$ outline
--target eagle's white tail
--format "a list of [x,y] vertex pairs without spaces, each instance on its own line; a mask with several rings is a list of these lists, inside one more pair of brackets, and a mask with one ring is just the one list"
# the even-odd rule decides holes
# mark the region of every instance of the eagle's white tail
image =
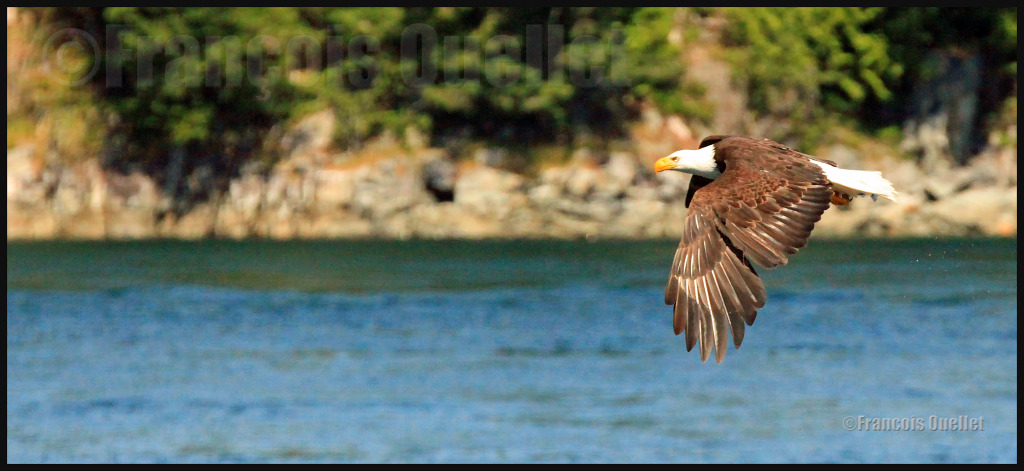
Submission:
[[851,196],[871,195],[874,200],[879,196],[894,201],[897,195],[892,183],[883,177],[881,172],[843,169],[815,161],[823,170],[826,177],[831,183],[834,191]]

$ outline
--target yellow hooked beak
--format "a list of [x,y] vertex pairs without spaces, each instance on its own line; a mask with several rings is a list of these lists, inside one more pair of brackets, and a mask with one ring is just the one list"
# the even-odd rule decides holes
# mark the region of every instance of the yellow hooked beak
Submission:
[[658,160],[655,164],[654,168],[656,173],[676,168],[677,164],[672,161],[669,157],[665,157]]

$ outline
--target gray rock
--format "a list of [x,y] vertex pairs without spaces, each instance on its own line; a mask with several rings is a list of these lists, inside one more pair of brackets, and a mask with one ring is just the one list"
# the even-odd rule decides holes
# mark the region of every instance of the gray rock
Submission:
[[454,204],[465,210],[497,220],[503,220],[516,205],[526,205],[530,199],[524,194],[520,193],[521,198],[512,197],[524,189],[525,180],[523,176],[508,171],[487,167],[475,167],[465,171],[456,181],[454,199]]
[[935,50],[925,58],[926,66],[935,72],[916,85],[910,99],[914,115],[904,124],[904,150],[921,153],[923,167],[928,171],[935,163],[948,160],[946,156],[952,156],[954,162],[961,164],[966,163],[972,152],[971,136],[975,134],[975,118],[978,112],[983,71],[982,56],[977,53],[964,55],[960,52],[951,52]]
[[426,189],[439,201],[451,201],[454,196],[455,185],[457,174],[457,169],[453,160],[446,156],[442,156],[429,159],[422,167],[423,178]]
[[566,194],[575,198],[583,200],[587,199],[598,187],[604,183],[605,178],[598,169],[580,166],[574,166],[567,174],[565,185]]
[[924,213],[947,222],[949,229],[934,226],[930,232],[942,233],[944,229],[951,235],[972,235],[976,234],[1005,236],[1015,234],[1017,223],[1017,188],[986,187],[968,190],[929,205]]
[[416,205],[429,203],[433,200],[426,192],[422,184],[422,179],[415,164],[409,158],[392,157],[358,167],[355,171],[352,207],[361,217],[379,222],[390,216],[401,212]]
[[336,118],[333,110],[326,109],[307,116],[302,119],[285,134],[282,139],[282,146],[290,156],[286,159],[294,161],[298,159],[315,159],[317,154],[324,153],[331,143],[332,136],[335,126]]
[[511,160],[509,152],[507,150],[498,148],[482,148],[474,151],[474,161],[481,165],[494,168],[507,168],[511,166]]
[[609,183],[616,186],[616,190],[625,191],[635,183],[639,171],[639,167],[638,163],[633,155],[623,152],[615,152],[610,155],[604,169],[608,176]]

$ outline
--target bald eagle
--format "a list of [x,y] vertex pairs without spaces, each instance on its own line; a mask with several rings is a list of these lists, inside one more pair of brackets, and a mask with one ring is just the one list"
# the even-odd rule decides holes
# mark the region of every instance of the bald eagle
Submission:
[[684,205],[688,208],[681,239],[672,262],[665,294],[665,303],[673,306],[673,323],[676,336],[684,332],[688,352],[699,342],[701,360],[706,361],[714,348],[718,364],[724,359],[730,329],[736,349],[743,341],[745,325],[753,325],[758,309],[765,305],[766,291],[752,263],[768,269],[788,263],[788,257],[806,245],[812,230],[830,204],[848,205],[853,197],[867,195],[894,200],[897,194],[892,185],[880,172],[842,169],[833,162],[799,152],[769,139],[737,136],[711,136],[704,139],[697,150],[679,150],[655,163],[655,172],[671,170],[692,174]]

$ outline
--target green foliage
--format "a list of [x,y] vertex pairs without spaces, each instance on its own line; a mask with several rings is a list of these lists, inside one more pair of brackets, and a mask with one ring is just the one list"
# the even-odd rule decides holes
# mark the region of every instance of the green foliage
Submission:
[[[95,88],[84,80],[95,65],[92,50],[81,34],[65,34],[73,27],[82,28],[81,24],[46,10],[35,10],[33,14],[19,15],[14,24],[8,24],[8,74],[7,141],[9,149],[22,144],[34,144],[39,155],[55,153],[67,162],[86,160],[101,153],[107,129]],[[74,19],[89,18],[90,9],[72,9]]]
[[105,55],[94,84],[102,89],[104,107],[118,117],[116,129],[125,165],[157,170],[166,166],[172,148],[189,148],[228,172],[256,153],[273,149],[260,141],[276,124],[291,122],[314,110],[331,109],[336,114],[335,145],[355,149],[371,138],[386,132],[400,137],[410,127],[433,136],[436,144],[456,139],[482,139],[500,145],[511,143],[569,142],[578,132],[613,136],[621,134],[636,115],[638,102],[649,101],[668,111],[706,118],[707,111],[693,103],[702,90],[683,82],[679,49],[667,42],[674,9],[601,8],[217,8],[114,7],[101,9],[48,9],[54,17],[74,19],[97,18],[104,25],[103,46],[114,53]]
[[704,91],[699,85],[681,80],[685,72],[680,47],[669,43],[667,39],[676,26],[675,15],[678,9],[672,8],[643,8],[636,12],[631,23],[626,26],[625,68],[631,81],[631,93],[636,98],[649,100],[664,112],[679,114],[688,118],[706,122],[710,120],[713,112],[713,106],[701,100]]
[[117,38],[106,49],[118,52],[106,54],[98,83],[103,87],[105,104],[119,119],[115,131],[123,159],[115,164],[127,167],[139,167],[159,173],[165,170],[173,148],[190,148],[188,166],[209,165],[220,173],[232,174],[242,164],[264,149],[260,141],[273,124],[288,119],[295,104],[301,102],[308,93],[286,79],[288,39],[303,36],[317,42],[324,34],[304,23],[298,9],[164,8],[117,7],[104,9],[102,15],[107,31],[106,39]]
[[714,111],[700,86],[684,80],[686,64],[680,48],[695,31],[682,29],[684,13],[726,18],[723,39],[737,79],[748,85],[750,112],[788,123],[787,133],[810,144],[821,138],[830,125],[843,121],[865,123],[890,139],[900,120],[901,97],[926,73],[924,57],[933,47],[982,52],[994,88],[983,105],[994,111],[1016,90],[1016,8],[637,8],[547,7],[513,8],[456,7],[370,8],[283,7],[275,8],[36,8],[52,30],[69,27],[87,30],[106,52],[92,82],[71,92],[42,93],[53,85],[44,78],[35,87],[38,107],[9,107],[7,133],[26,134],[46,106],[67,108],[70,112],[50,112],[54,125],[69,126],[69,122],[102,121],[102,125],[85,126],[81,139],[102,142],[105,133],[116,165],[166,172],[174,150],[187,149],[188,166],[209,165],[222,174],[231,174],[252,158],[271,159],[282,128],[315,111],[331,109],[337,118],[333,136],[337,148],[357,148],[381,133],[401,137],[409,128],[431,137],[434,145],[461,145],[476,139],[507,147],[560,145],[594,138],[613,139],[625,133],[643,102],[693,121],[709,121]]
[[758,113],[783,115],[795,122],[800,134],[818,134],[824,115],[853,111],[870,99],[885,101],[892,98],[891,85],[903,72],[901,65],[889,58],[887,38],[863,27],[883,12],[882,8],[839,7],[774,8],[729,8],[724,12],[730,24],[725,33],[726,45],[731,47],[733,63],[738,75],[748,80],[750,106]]
[[635,104],[642,100],[653,102],[671,112],[686,112],[681,80],[683,68],[678,49],[667,42],[673,9],[593,8],[537,8],[529,9],[438,9],[436,17],[472,19],[470,31],[452,31],[455,35],[447,35],[450,22],[432,20],[438,31],[429,61],[436,66],[437,76],[419,89],[421,101],[415,103],[434,118],[436,136],[469,136],[493,140],[505,145],[513,141],[568,141],[577,133],[599,132],[604,135],[618,135],[636,114]]
[[[812,145],[828,126],[841,121],[874,131],[881,136],[890,137],[892,127],[905,115],[910,90],[930,73],[925,59],[935,50],[953,51],[959,54],[978,52],[985,58],[989,98],[982,103],[982,113],[995,113],[1003,97],[1015,95],[1016,55],[1016,8],[949,8],[807,7],[803,8],[726,8],[721,14],[729,21],[724,36],[737,77],[747,81],[750,107],[755,114],[780,116],[793,124],[793,133],[801,137],[806,145]],[[705,9],[704,14],[716,14],[716,9]]]
[[[980,54],[984,63],[984,87],[988,90],[982,94],[982,114],[997,114],[1007,96],[1016,96],[1017,41],[1017,9],[1012,7],[992,8],[887,8],[864,27],[887,39],[888,52],[893,61],[901,65],[906,72],[888,86],[898,95],[908,96],[914,87],[934,74],[929,59],[936,50],[964,57],[971,54]],[[884,126],[889,117],[901,115],[900,102],[896,100],[888,103],[866,103],[860,114],[862,120],[879,122]]]

